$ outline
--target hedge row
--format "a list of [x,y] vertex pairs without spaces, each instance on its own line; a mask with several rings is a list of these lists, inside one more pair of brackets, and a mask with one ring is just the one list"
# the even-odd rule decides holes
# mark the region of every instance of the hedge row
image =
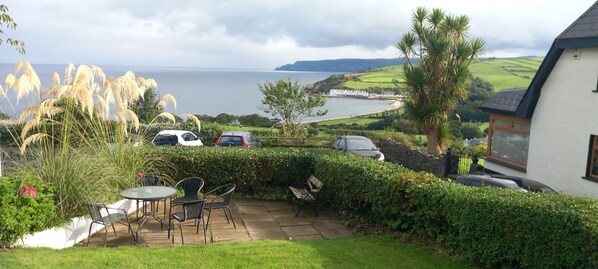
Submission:
[[290,149],[261,149],[257,150],[233,147],[220,148],[212,147],[167,147],[149,146],[145,148],[149,158],[160,158],[175,165],[170,174],[172,178],[179,179],[194,176],[204,179],[206,183],[206,188],[214,187],[227,183],[234,182],[237,186],[238,191],[249,193],[274,187],[285,187],[301,178],[306,178],[313,173],[312,157],[319,152],[331,152],[327,150],[310,150],[298,148]]
[[506,265],[525,268],[598,268],[598,205],[595,200],[571,197],[564,195],[548,195],[489,188],[471,188],[443,181],[427,173],[411,171],[395,164],[377,162],[327,149],[258,149],[154,147],[149,149],[147,153],[172,161],[177,168],[178,177],[196,175],[207,178],[208,184],[220,184],[231,181],[236,182],[242,191],[253,191],[274,186],[283,187],[298,180],[302,180],[312,173],[325,183],[321,198],[336,208],[350,211],[390,227],[426,236],[440,243],[449,249],[473,261],[492,267]]

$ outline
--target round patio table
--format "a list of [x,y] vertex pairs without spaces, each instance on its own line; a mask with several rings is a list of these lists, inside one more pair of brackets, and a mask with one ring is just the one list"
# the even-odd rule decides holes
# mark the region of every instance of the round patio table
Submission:
[[139,217],[137,220],[139,229],[146,221],[148,216],[152,217],[161,223],[161,227],[165,224],[168,228],[168,224],[158,217],[156,213],[157,209],[158,208],[154,206],[154,202],[168,198],[174,196],[177,190],[171,187],[161,186],[144,186],[140,187],[136,187],[124,190],[120,192],[120,195],[127,199],[142,201],[147,201],[151,202],[151,210],[147,211],[144,211],[142,217],[143,219],[141,223],[139,223]]

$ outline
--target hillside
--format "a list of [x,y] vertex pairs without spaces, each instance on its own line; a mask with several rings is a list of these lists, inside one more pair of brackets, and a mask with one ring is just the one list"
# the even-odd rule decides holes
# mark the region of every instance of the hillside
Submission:
[[403,63],[402,59],[397,58],[393,59],[343,59],[327,60],[305,61],[298,61],[292,64],[287,64],[274,69],[278,71],[306,71],[329,72],[355,72],[392,65],[399,65]]
[[[524,88],[528,87],[544,57],[531,57],[529,58],[513,58],[491,59],[485,59],[470,66],[470,70],[473,75],[479,77],[493,85],[495,91],[511,88]],[[403,77],[403,70],[402,65],[395,65],[359,72],[334,75],[326,79],[307,86],[308,90],[312,92],[327,92],[331,89],[345,89],[366,90],[374,92],[393,90],[397,90],[401,85],[397,86],[394,82],[400,82]]]

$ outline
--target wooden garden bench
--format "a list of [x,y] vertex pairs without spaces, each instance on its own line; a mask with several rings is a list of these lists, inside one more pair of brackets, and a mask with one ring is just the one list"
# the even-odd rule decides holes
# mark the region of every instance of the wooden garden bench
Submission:
[[306,183],[295,184],[289,187],[293,195],[292,200],[298,204],[298,210],[295,216],[297,217],[301,210],[304,205],[309,204],[314,207],[315,216],[318,217],[317,204],[317,197],[323,185],[321,181],[312,175],[307,179]]

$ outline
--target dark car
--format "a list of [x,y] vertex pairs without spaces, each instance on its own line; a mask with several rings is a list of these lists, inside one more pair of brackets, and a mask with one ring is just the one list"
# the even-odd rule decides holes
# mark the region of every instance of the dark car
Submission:
[[215,144],[215,146],[219,147],[232,146],[255,147],[261,147],[261,139],[258,138],[250,132],[244,131],[228,131],[223,133],[219,138]]
[[472,174],[468,175],[464,175],[457,177],[456,182],[463,185],[479,187],[493,187],[513,189],[524,191],[540,192],[545,193],[557,193],[553,189],[537,181],[525,178],[519,177],[493,174],[475,175]]
[[381,153],[371,140],[368,137],[349,135],[338,137],[333,143],[332,146],[336,149],[342,150],[344,151],[358,156],[367,157],[380,161],[384,161],[385,158],[383,153]]
[[202,146],[203,144],[201,140],[197,136],[191,132],[182,130],[163,130],[156,135],[152,141],[153,145],[169,145],[173,146],[177,145],[186,146]]

